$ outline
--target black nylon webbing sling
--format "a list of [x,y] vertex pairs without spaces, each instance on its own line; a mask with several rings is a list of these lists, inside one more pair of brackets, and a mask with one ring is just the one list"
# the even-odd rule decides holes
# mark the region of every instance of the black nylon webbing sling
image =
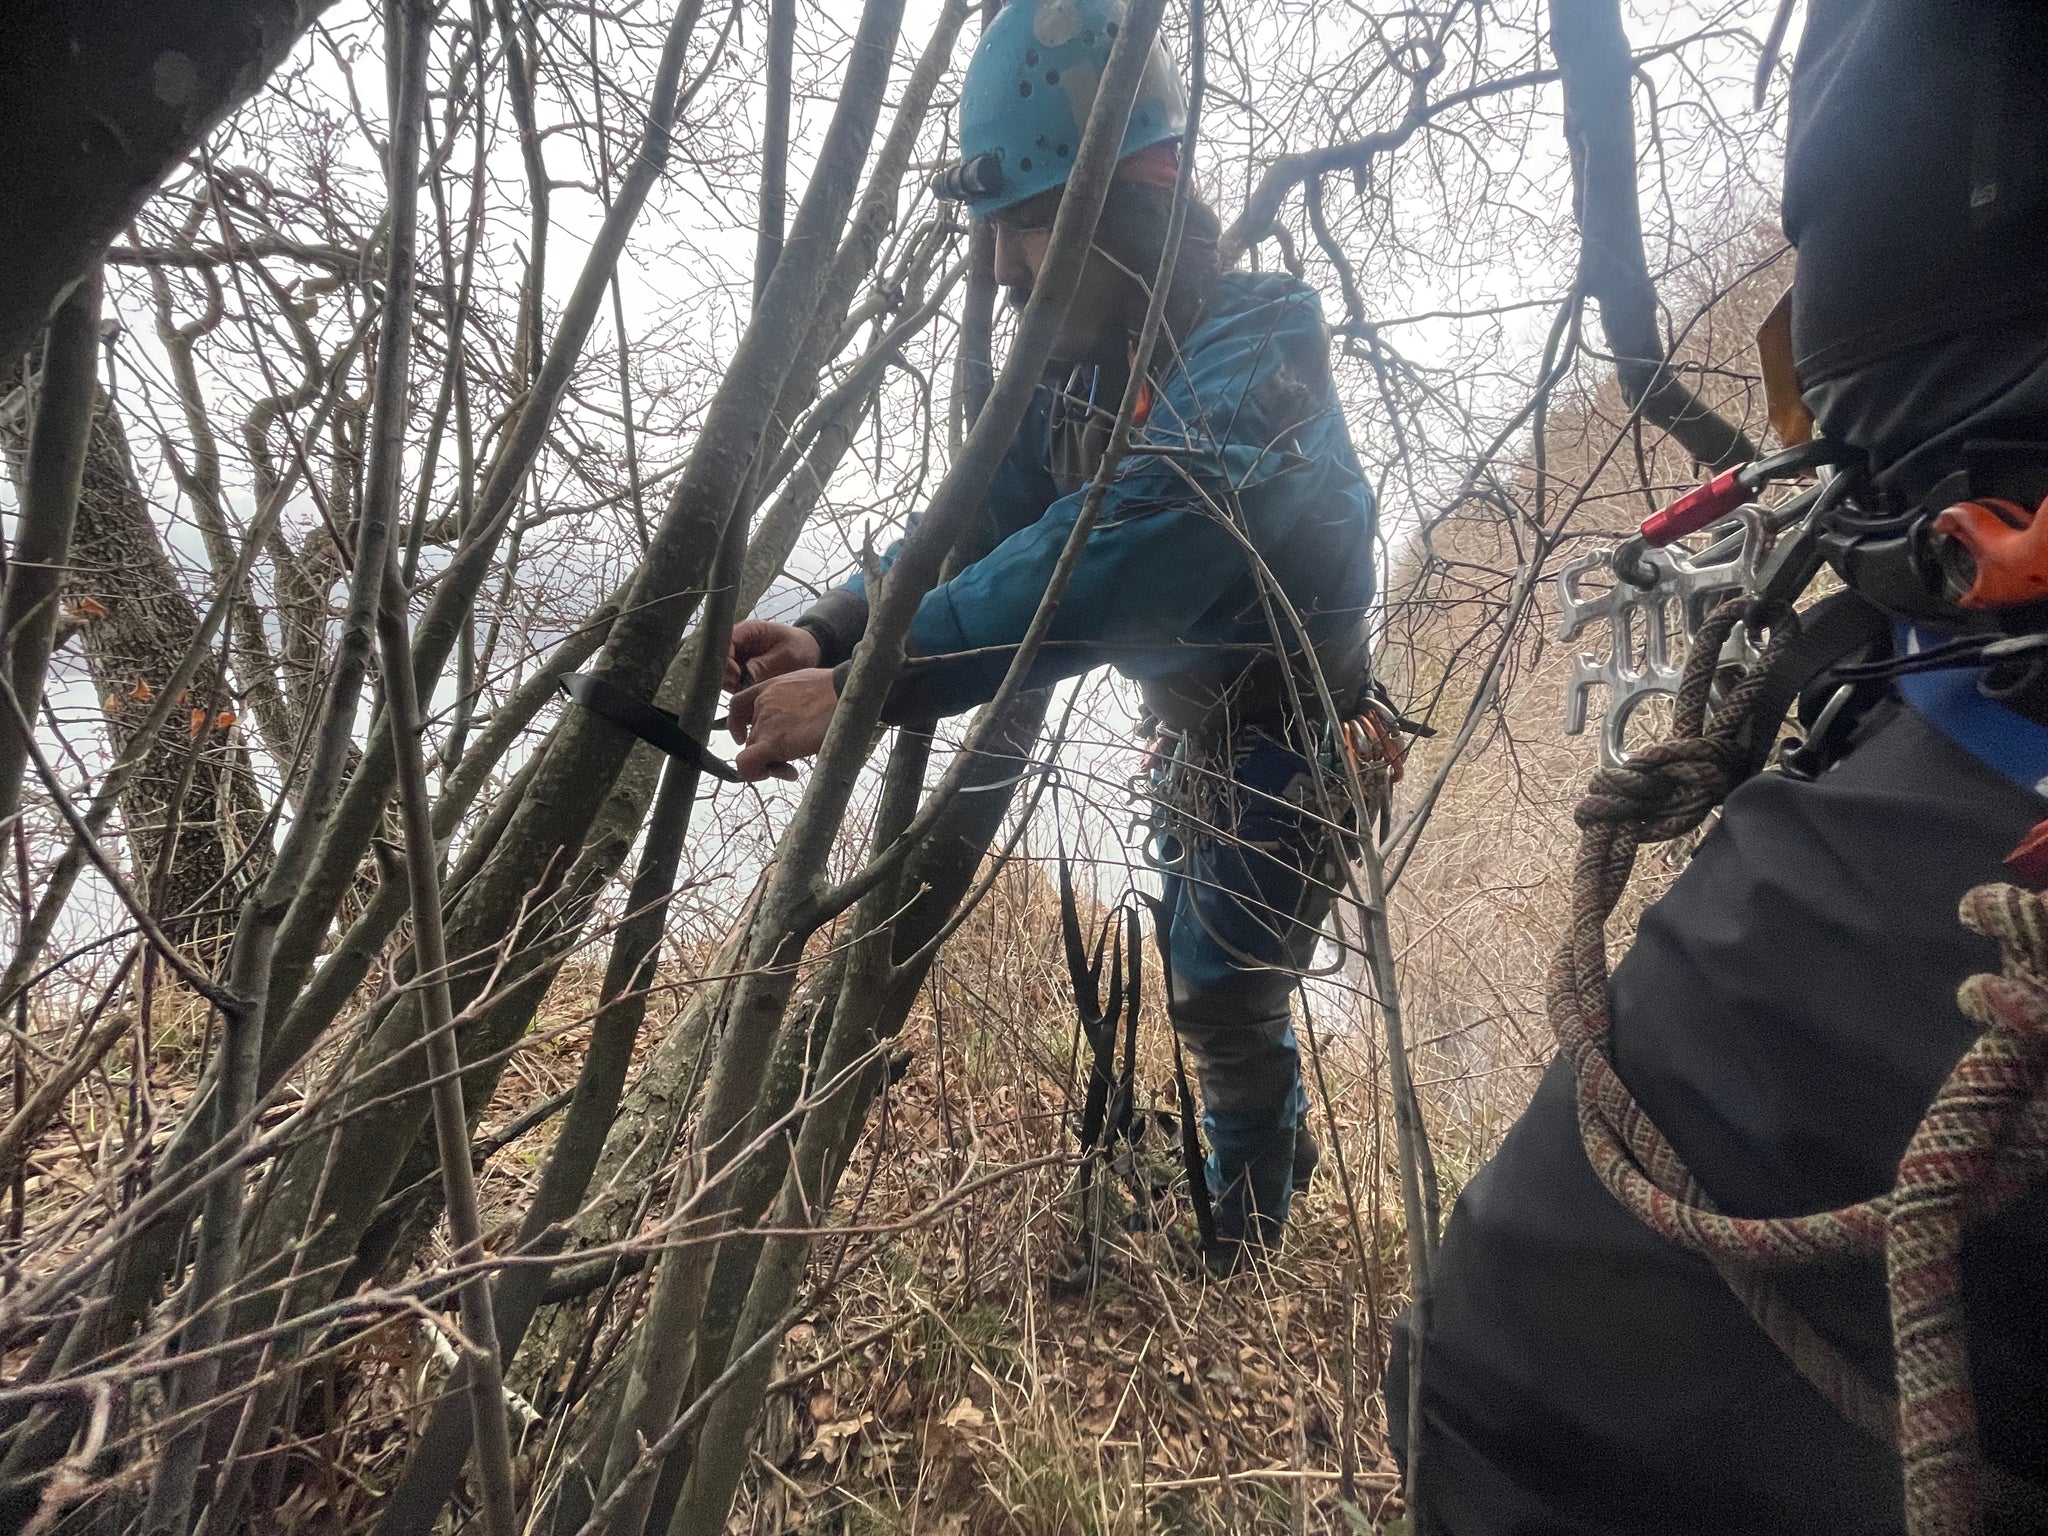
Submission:
[[[1082,934],[1070,863],[1062,838],[1058,851],[1059,889],[1064,946],[1080,1029],[1092,1052],[1088,1083],[1077,1133],[1083,1156],[1081,1175],[1084,1237],[1092,1263],[1093,1227],[1089,1220],[1094,1164],[1121,1140],[1131,1140],[1135,1109],[1135,1074],[1138,1028],[1142,999],[1142,917],[1138,906],[1128,898],[1107,918],[1091,954]],[[1214,1221],[1194,1099],[1177,1033],[1172,1040],[1179,1117],[1178,1142],[1202,1250],[1206,1254],[1215,1248]],[[1171,986],[1169,916],[1157,899],[1139,896],[1151,912],[1169,997]],[[1121,1064],[1116,1058],[1119,1032],[1124,1039]],[[1109,973],[1106,1004],[1102,991],[1105,967]]]

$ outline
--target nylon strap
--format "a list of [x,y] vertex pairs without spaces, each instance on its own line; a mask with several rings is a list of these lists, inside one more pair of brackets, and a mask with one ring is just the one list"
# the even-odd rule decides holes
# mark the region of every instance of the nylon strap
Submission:
[[[1203,1254],[1215,1253],[1217,1245],[1213,1208],[1207,1181],[1207,1160],[1201,1144],[1199,1123],[1177,1031],[1171,1031],[1180,1121],[1180,1137],[1184,1171]],[[1155,942],[1158,948],[1165,997],[1172,998],[1171,914],[1163,898],[1143,897],[1153,916]]]
[[[1092,1250],[1091,1196],[1097,1151],[1106,1154],[1120,1140],[1131,1140],[1135,1109],[1135,1071],[1142,996],[1142,917],[1138,906],[1126,899],[1104,924],[1091,953],[1082,933],[1071,867],[1062,836],[1058,845],[1058,877],[1063,945],[1080,1028],[1091,1052],[1089,1075],[1077,1136],[1083,1156],[1080,1179],[1083,1202],[1083,1240]],[[1204,1254],[1215,1245],[1214,1223],[1194,1102],[1177,1033],[1173,1037],[1181,1155]],[[1169,997],[1171,993],[1171,963],[1165,916],[1154,898],[1139,897],[1152,911]],[[1109,976],[1106,1002],[1102,990],[1105,967]],[[1123,1043],[1121,1065],[1116,1058],[1119,1033]]]
[[1764,768],[1783,720],[1802,692],[1831,668],[1868,647],[1888,643],[1892,624],[1881,609],[1853,591],[1845,590],[1825,598],[1800,615],[1800,627],[1777,652],[1755,695],[1755,708],[1744,724],[1747,760],[1736,782],[1745,780]]

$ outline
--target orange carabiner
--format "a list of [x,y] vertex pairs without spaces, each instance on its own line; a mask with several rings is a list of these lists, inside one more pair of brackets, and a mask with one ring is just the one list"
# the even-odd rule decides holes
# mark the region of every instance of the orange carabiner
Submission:
[[1969,556],[1974,566],[1971,583],[1958,602],[1968,610],[1992,610],[2028,605],[2048,600],[2048,518],[2009,499],[1987,497],[1956,503],[1940,513],[1933,524],[1936,533],[1955,541]]
[[1341,737],[1354,767],[1364,776],[1383,774],[1389,787],[1400,782],[1405,771],[1406,749],[1397,730],[1376,704],[1369,704],[1365,710],[1343,722]]

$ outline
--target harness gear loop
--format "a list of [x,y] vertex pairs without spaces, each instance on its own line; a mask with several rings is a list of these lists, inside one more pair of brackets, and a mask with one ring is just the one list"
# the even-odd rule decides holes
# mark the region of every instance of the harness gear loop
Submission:
[[[1607,921],[1628,884],[1640,844],[1674,838],[1697,826],[1759,762],[1753,743],[1776,732],[1783,696],[1769,686],[1774,661],[1792,647],[1801,626],[1797,614],[1738,599],[1715,611],[1687,660],[1672,738],[1596,775],[1575,815],[1583,835],[1574,875],[1572,931],[1550,971],[1547,1011],[1561,1051],[1575,1070],[1581,1144],[1602,1184],[1651,1231],[1711,1261],[1789,1362],[1851,1422],[1900,1451],[1909,1536],[1976,1536],[1996,1473],[1980,1459],[1961,1287],[1960,1253],[1967,1229],[1995,1214],[2048,1170],[2048,902],[2008,884],[1981,885],[1963,897],[1959,918],[2000,945],[2002,974],[1971,976],[1958,991],[1959,1007],[1985,1028],[1931,1103],[1900,1161],[1893,1189],[1873,1199],[1806,1216],[1751,1219],[1723,1215],[1621,1080],[1609,1056]],[[1854,1257],[1885,1261],[1894,1345],[1897,1399],[1868,1383],[1787,1304],[1768,1276],[1775,1270]],[[1762,623],[1771,633],[1761,661],[1736,684],[1710,721],[1706,710],[1722,645],[1737,622]]]

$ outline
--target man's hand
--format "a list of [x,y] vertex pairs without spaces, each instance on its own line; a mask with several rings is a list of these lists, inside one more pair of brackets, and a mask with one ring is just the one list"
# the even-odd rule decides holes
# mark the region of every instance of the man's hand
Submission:
[[723,687],[730,693],[748,683],[758,684],[789,673],[818,667],[822,659],[819,641],[810,630],[794,625],[751,619],[733,625]]
[[742,782],[754,782],[766,777],[795,779],[791,761],[812,756],[821,745],[838,701],[831,669],[815,667],[790,672],[743,689],[730,699],[727,722],[735,740],[744,746],[733,764]]

